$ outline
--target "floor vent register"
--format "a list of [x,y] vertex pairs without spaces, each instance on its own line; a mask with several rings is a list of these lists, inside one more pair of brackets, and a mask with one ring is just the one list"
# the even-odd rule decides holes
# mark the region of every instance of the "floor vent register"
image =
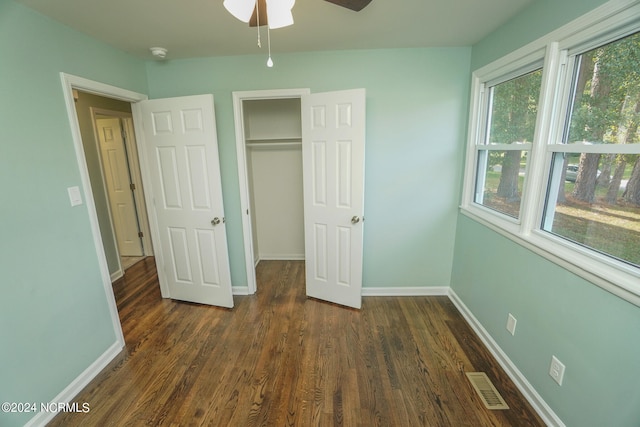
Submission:
[[491,410],[504,410],[509,409],[507,404],[484,372],[467,372],[466,375],[486,407]]

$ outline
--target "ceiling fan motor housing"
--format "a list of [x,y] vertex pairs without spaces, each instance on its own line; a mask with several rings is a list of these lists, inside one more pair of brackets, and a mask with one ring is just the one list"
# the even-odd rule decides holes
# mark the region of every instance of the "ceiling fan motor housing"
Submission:
[[350,9],[354,11],[360,11],[369,4],[372,0],[325,0],[327,1],[344,7]]

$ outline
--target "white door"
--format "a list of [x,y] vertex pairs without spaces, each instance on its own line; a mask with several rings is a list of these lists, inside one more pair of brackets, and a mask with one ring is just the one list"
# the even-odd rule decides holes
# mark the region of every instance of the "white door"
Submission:
[[112,217],[120,256],[143,256],[143,250],[140,236],[136,210],[131,186],[131,182],[122,131],[121,123],[119,118],[109,118],[107,119],[96,119],[96,123],[104,177],[107,189],[109,203]]
[[306,95],[302,97],[303,169],[305,240],[306,286],[308,296],[356,308],[361,308],[363,237],[365,110],[365,89]]
[[153,235],[156,255],[159,259],[158,272],[162,289],[168,289],[168,296],[174,299],[233,308],[233,303],[223,206],[213,96],[209,95],[193,96],[143,101],[133,105],[142,122],[144,129],[141,147],[147,172],[144,176],[150,181],[143,184],[151,193],[150,212],[154,230]]

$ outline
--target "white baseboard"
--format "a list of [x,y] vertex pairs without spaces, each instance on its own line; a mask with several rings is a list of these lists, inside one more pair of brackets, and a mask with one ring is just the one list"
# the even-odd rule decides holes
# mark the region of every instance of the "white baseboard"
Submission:
[[449,287],[441,286],[439,287],[362,287],[362,296],[449,296]]
[[261,260],[305,260],[305,255],[304,253],[302,254],[274,254],[276,255],[261,254],[259,255],[259,259],[258,263]]
[[[122,343],[116,341],[95,361],[84,371],[54,398],[49,403],[72,403],[73,398],[76,396],[117,356],[124,347]],[[24,427],[37,427],[44,426],[56,416],[57,412],[40,412],[26,423]]]
[[248,286],[244,285],[246,286],[232,286],[232,294],[235,295],[250,295]]
[[120,269],[115,272],[110,274],[110,278],[111,282],[112,283],[124,276],[124,273],[122,269]]
[[449,289],[449,295],[450,299],[485,345],[520,391],[538,414],[543,420],[547,426],[560,427],[566,427],[562,421],[542,398],[519,370],[480,323],[457,295],[454,290]]

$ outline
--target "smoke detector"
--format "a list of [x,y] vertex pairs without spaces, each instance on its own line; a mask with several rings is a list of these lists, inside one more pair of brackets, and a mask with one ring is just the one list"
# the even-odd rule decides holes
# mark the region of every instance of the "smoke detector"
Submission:
[[153,56],[161,60],[166,58],[167,52],[168,52],[166,48],[160,47],[151,47],[150,50]]

